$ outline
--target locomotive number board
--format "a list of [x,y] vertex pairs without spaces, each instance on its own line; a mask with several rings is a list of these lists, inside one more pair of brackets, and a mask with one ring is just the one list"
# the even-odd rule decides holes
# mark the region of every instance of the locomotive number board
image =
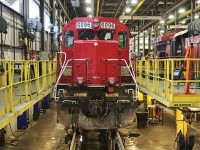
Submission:
[[76,24],[76,28],[80,29],[82,28],[86,29],[84,28],[91,28],[92,27],[92,23],[90,22],[77,22]]
[[109,22],[101,22],[100,27],[106,29],[115,29],[115,23]]

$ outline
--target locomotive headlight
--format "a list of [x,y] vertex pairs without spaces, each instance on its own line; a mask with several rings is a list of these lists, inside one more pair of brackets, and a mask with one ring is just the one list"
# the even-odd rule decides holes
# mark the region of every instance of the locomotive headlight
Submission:
[[84,83],[84,79],[82,77],[78,77],[77,79],[77,83],[80,85],[82,85]]
[[115,79],[112,77],[111,76],[108,80],[109,84],[113,85],[115,83]]
[[94,20],[94,26],[95,28],[99,27],[99,21],[96,17]]

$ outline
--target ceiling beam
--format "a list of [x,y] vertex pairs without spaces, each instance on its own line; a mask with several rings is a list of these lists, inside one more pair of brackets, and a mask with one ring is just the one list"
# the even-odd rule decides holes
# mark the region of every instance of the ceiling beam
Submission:
[[63,5],[60,0],[57,0],[58,3],[60,7],[66,16],[68,21],[70,21],[69,15],[68,14],[63,6]]
[[163,11],[162,15],[167,14],[174,11],[181,6],[187,2],[189,1],[187,0],[176,0],[178,1],[174,1],[176,2],[174,3],[168,7],[168,8]]
[[[135,13],[141,6],[145,1],[146,0],[141,0],[138,4],[133,10],[130,15],[133,16]],[[125,20],[124,23],[125,24],[128,20]]]
[[160,16],[134,16],[122,15],[118,18],[124,20],[126,19],[127,20],[160,20],[163,18]]
[[98,0],[97,3],[96,16],[97,18],[99,14],[100,1],[102,0]]

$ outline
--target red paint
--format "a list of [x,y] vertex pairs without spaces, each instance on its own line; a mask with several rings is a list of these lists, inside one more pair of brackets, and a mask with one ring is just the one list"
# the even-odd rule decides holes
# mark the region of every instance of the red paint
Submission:
[[[99,26],[103,22],[108,22],[115,23],[115,29],[103,29],[99,27],[94,27],[94,18],[89,17],[87,18],[76,18],[64,26],[62,30],[62,52],[65,52],[67,56],[67,60],[70,59],[87,59],[87,61],[74,61],[68,64],[72,67],[72,76],[62,76],[60,82],[63,83],[69,83],[75,86],[77,85],[77,78],[82,77],[86,84],[91,84],[95,85],[98,84],[104,85],[108,85],[108,79],[112,76],[115,80],[115,84],[119,84],[119,64],[124,65],[126,64],[119,61],[105,61],[105,59],[125,59],[128,64],[129,58],[129,44],[130,32],[128,28],[118,20],[115,18],[106,18],[96,17],[99,21]],[[83,29],[76,29],[77,22],[92,22],[92,28],[88,30],[95,31],[95,38],[91,40],[78,40],[78,32]],[[74,43],[73,47],[65,47],[65,43],[64,34],[66,30],[70,30],[74,32]],[[113,31],[113,40],[97,40],[97,32],[101,30]],[[123,32],[127,32],[128,37],[127,42],[127,47],[123,48],[118,48],[118,32]],[[62,67],[58,66],[58,71],[59,73]],[[62,57],[62,62],[64,61],[64,57]]]

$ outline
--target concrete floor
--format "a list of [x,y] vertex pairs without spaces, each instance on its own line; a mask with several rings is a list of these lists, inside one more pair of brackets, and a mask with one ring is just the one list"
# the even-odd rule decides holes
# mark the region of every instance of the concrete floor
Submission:
[[145,128],[138,128],[136,127],[136,123],[129,127],[125,129],[123,129],[122,134],[123,132],[125,136],[127,132],[128,133],[140,134],[140,136],[136,137],[125,138],[125,142],[126,150],[169,150],[176,149],[173,147],[175,140],[176,135],[175,137],[176,130],[175,126],[174,117],[165,111],[164,114],[164,123],[163,127],[161,124],[150,124]]
[[[146,128],[136,128],[136,122],[129,126],[130,127],[120,129],[120,131],[125,140],[126,150],[170,150],[177,149],[173,146],[174,144],[176,135],[175,134],[176,130],[173,113],[170,113],[168,109],[165,109],[164,125],[150,125]],[[64,127],[60,124],[57,123],[56,118],[56,110],[53,104],[50,109],[48,109],[46,114],[40,118],[36,124],[27,132],[18,138],[18,142],[19,142],[18,146],[11,146],[9,144],[5,150],[68,150],[67,145],[64,144],[64,138],[65,134]],[[139,137],[126,137],[131,133],[141,134]],[[193,150],[199,150],[197,144]]]
[[[56,110],[56,109],[55,105],[52,105],[50,109],[48,109],[46,114],[44,115],[41,114],[41,117],[39,118],[38,123],[31,128],[21,136],[18,139],[18,146],[10,146],[10,145],[5,148],[5,150],[66,150],[66,145],[62,143],[64,143],[64,138],[66,134],[64,130],[64,126],[60,125],[62,124],[57,123]],[[16,132],[15,134],[17,135],[18,133]]]

